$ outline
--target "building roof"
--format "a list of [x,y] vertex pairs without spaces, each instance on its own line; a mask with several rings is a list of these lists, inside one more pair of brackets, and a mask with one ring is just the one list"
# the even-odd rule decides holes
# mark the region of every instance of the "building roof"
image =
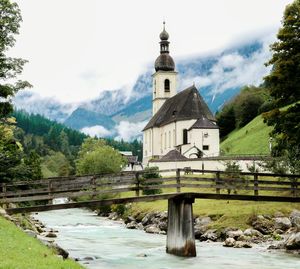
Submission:
[[160,109],[158,111],[151,119],[143,130],[143,131],[154,127],[160,127],[173,122],[181,120],[199,119],[206,118],[211,121],[216,121],[216,120],[203,99],[195,86],[192,86],[180,92],[171,98],[167,99]]
[[180,161],[189,159],[187,158],[181,154],[178,150],[175,149],[170,151],[160,159],[158,160],[154,160],[155,162],[164,161]]
[[175,64],[173,58],[168,54],[170,53],[161,53],[157,58],[155,62],[155,70],[158,71],[174,71],[175,69]]
[[203,117],[199,119],[189,128],[189,130],[194,129],[217,129],[219,128],[215,122],[208,119],[204,117]]
[[132,156],[133,155],[131,151],[119,151],[121,155],[126,156]]

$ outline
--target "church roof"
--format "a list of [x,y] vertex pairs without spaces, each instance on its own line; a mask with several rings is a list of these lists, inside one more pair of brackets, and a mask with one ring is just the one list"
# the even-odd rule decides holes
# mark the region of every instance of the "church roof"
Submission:
[[143,130],[143,131],[154,127],[160,127],[173,122],[181,120],[199,119],[206,118],[211,121],[216,121],[215,118],[211,112],[195,86],[192,86],[180,92],[171,98],[167,99],[160,109],[158,111],[151,119]]
[[185,160],[189,159],[187,158],[180,153],[179,151],[174,149],[174,150],[169,151],[169,152],[160,159],[159,160],[155,160],[156,162],[159,161],[178,161]]
[[190,129],[188,130],[195,129],[217,129],[219,128],[214,121],[212,121],[204,117],[203,117],[199,119],[190,127]]

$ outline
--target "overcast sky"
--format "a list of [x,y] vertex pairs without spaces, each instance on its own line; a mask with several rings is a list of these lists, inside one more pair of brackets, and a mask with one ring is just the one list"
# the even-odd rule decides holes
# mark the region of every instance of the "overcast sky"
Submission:
[[22,12],[23,20],[16,45],[11,51],[11,55],[20,57],[30,60],[24,70],[22,77],[28,80],[34,86],[32,90],[43,96],[54,97],[63,102],[75,102],[93,98],[99,95],[100,91],[116,89],[122,87],[130,88],[139,74],[147,69],[159,54],[159,34],[162,29],[162,22],[166,19],[166,29],[170,35],[170,51],[175,61],[181,59],[195,55],[209,53],[263,34],[272,32],[275,34],[279,28],[285,6],[293,1],[289,0],[157,0],[146,1],[136,0],[112,0],[108,1],[90,0],[17,0]]

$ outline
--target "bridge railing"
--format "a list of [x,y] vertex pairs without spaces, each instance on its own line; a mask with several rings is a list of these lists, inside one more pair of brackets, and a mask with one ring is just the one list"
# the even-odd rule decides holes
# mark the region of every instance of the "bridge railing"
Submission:
[[187,169],[160,170],[160,173],[173,173],[173,176],[168,177],[144,179],[143,176],[147,171],[128,172],[124,172],[116,174],[104,174],[51,178],[34,181],[19,181],[8,184],[4,183],[0,184],[0,203],[15,203],[39,201],[51,201],[55,198],[67,197],[73,199],[85,196],[91,199],[105,199],[113,195],[126,196],[144,196],[143,191],[148,190],[160,190],[164,193],[194,192],[224,194],[232,195],[241,194],[256,196],[263,195],[288,196],[295,197],[300,196],[299,180],[300,175],[240,172],[241,173],[230,173],[222,171],[200,170],[185,168]]

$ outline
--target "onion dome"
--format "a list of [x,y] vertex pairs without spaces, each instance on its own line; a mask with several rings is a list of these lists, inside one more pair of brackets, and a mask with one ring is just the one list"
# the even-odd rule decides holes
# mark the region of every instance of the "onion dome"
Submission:
[[155,64],[155,70],[158,71],[160,70],[165,71],[174,71],[175,69],[175,65],[174,61],[171,56],[167,53],[163,54],[162,54],[156,59]]
[[166,32],[165,27],[165,23],[164,21],[164,26],[163,30],[160,34],[160,36],[159,36],[162,41],[167,41],[169,38],[169,34]]

